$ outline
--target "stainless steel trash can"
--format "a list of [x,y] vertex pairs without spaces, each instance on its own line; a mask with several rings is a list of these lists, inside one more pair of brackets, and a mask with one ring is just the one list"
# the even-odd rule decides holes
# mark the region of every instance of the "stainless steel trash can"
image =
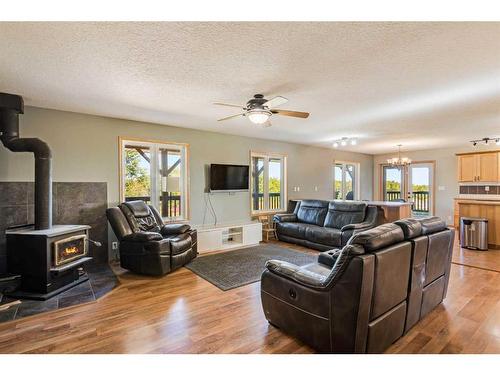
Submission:
[[465,217],[461,217],[460,222],[460,246],[464,248],[472,249],[477,250],[488,250],[488,219],[483,218]]

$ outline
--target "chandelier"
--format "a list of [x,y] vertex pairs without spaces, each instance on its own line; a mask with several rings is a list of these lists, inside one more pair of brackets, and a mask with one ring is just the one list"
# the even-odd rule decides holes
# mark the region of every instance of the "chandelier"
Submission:
[[410,159],[406,157],[401,158],[401,144],[398,145],[398,157],[388,159],[387,162],[388,164],[394,167],[402,167],[407,166],[411,164],[411,159]]

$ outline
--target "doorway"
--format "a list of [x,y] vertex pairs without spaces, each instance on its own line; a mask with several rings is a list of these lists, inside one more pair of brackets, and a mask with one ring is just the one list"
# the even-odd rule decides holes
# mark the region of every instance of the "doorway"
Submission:
[[434,212],[434,179],[435,161],[423,161],[421,162],[413,162],[410,166],[398,167],[387,165],[381,165],[381,192],[382,200],[387,201],[412,202],[412,217],[418,217],[431,216]]

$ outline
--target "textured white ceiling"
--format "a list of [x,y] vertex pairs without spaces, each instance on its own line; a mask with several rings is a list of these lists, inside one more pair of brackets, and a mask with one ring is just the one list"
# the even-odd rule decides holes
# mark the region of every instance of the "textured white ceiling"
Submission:
[[[333,140],[345,136],[359,138],[359,145],[347,149],[374,154],[397,150],[395,144],[402,143],[404,150],[412,150],[463,145],[470,139],[487,136],[500,136],[500,23],[143,23],[0,23],[0,91],[22,94],[27,105],[51,108],[264,138],[330,147]],[[268,96],[281,95],[290,99],[284,108],[312,113],[308,120],[274,116],[272,128],[261,128],[242,118],[219,123],[215,119],[237,113],[238,109],[213,106],[213,100],[244,104],[256,92]]]

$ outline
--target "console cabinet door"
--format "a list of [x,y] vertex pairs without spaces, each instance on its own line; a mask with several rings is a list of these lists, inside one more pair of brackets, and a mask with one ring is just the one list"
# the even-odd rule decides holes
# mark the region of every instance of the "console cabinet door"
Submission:
[[487,182],[496,182],[498,179],[498,153],[485,153],[483,154],[477,154],[477,160],[478,164],[477,173],[477,177],[476,181]]
[[460,155],[458,162],[458,175],[459,182],[472,182],[476,181],[477,177],[476,171],[477,163],[477,159],[475,154],[468,155]]

